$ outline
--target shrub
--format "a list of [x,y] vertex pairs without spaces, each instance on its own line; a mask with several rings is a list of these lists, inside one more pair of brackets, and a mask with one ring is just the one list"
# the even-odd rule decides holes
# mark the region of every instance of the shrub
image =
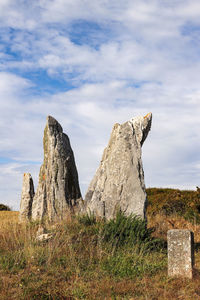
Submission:
[[96,216],[95,218],[94,214],[87,214],[85,215],[79,216],[78,219],[79,223],[84,225],[87,226],[93,225],[96,224]]
[[115,219],[113,219],[104,224],[102,232],[102,235],[103,241],[107,242],[112,246],[118,247],[126,245],[129,246],[133,246],[136,244],[144,244],[148,247],[152,244],[153,240],[151,237],[151,233],[155,230],[151,229],[153,228],[149,229],[147,228],[145,220],[143,220],[139,217],[134,215],[126,216],[121,212],[118,212]]
[[161,210],[161,212],[165,214],[167,216],[174,214],[182,215],[186,212],[187,208],[187,202],[182,199],[177,199],[176,201],[172,200],[170,200],[165,204],[163,206]]
[[176,215],[180,216],[184,218],[189,222],[199,224],[200,222],[200,194],[198,186],[196,191],[183,191],[176,189],[171,189],[151,188],[147,189],[148,202],[148,206],[147,211],[149,216],[153,216],[159,213],[166,216]]
[[183,216],[185,220],[186,220],[193,224],[200,224],[200,214],[193,210],[194,209],[189,208]]
[[0,211],[11,211],[10,207],[6,205],[2,204],[0,204]]

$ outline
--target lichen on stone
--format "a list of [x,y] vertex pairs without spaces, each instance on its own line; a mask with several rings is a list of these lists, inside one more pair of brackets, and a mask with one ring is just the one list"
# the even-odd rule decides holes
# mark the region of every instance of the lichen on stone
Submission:
[[81,194],[79,186],[77,169],[76,168],[73,152],[70,143],[69,139],[66,134],[64,134],[61,126],[53,117],[49,116],[47,118],[47,124],[44,130],[43,144],[44,150],[44,160],[40,170],[38,187],[33,201],[32,216],[34,220],[38,219],[41,220],[45,218],[52,220],[64,217],[67,211],[73,210],[76,208],[71,206],[73,202],[75,207],[81,198]]
[[[100,165],[96,173],[89,186],[88,191],[86,194],[84,203],[85,211],[100,217],[104,217],[107,219],[111,219],[115,217],[117,211],[119,210],[123,211],[126,215],[135,214],[143,218],[146,216],[146,200],[147,202],[144,180],[144,175],[141,156],[141,148],[143,143],[146,138],[151,127],[152,114],[150,113],[145,117],[139,116],[128,121],[120,125],[118,123],[114,125],[108,145],[104,150]],[[104,204],[104,210],[102,208]]]

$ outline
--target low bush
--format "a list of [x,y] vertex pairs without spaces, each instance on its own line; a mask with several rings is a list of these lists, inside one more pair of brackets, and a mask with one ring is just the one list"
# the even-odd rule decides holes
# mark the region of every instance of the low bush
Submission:
[[157,214],[161,214],[166,216],[177,215],[182,217],[186,220],[192,223],[200,224],[200,190],[198,187],[196,191],[182,191],[177,189],[161,188],[147,188],[148,204],[148,215],[152,216]]
[[80,224],[82,224],[86,226],[90,226],[91,225],[96,224],[96,216],[95,218],[94,214],[88,214],[87,212],[87,214],[79,216],[78,215],[78,220]]
[[159,241],[155,239],[151,236],[154,230],[153,228],[147,228],[146,221],[137,216],[133,215],[126,216],[121,212],[119,211],[116,216],[116,218],[109,221],[104,224],[102,230],[102,237],[103,241],[108,243],[113,249],[120,247],[132,247],[141,246],[147,250],[150,250],[156,247],[156,246]]
[[0,211],[11,211],[10,207],[6,205],[2,204],[0,204]]

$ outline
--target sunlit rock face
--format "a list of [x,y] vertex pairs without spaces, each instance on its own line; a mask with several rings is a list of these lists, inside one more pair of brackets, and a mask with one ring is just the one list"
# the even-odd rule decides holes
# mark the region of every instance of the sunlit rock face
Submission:
[[64,133],[60,124],[52,117],[48,115],[47,122],[44,132],[43,144],[44,148],[44,161],[40,169],[38,187],[32,205],[32,220],[38,220],[47,219],[52,221],[58,218],[64,218],[67,212],[73,212],[82,200],[79,185],[78,176],[73,153],[68,136]]
[[124,211],[125,215],[135,214],[145,219],[145,216],[147,201],[145,189],[144,176],[141,155],[141,148],[148,134],[151,127],[152,118],[152,114],[148,113],[145,117],[139,116],[128,121],[123,124],[115,124],[112,131],[108,145],[105,149],[103,155],[100,165],[90,185],[86,194],[84,203],[85,209],[88,213],[93,213],[97,216],[109,219],[114,218],[118,210]]
[[34,187],[33,180],[30,173],[24,173],[23,178],[22,192],[21,196],[20,211],[19,217],[20,221],[26,221],[30,220],[32,211],[32,204],[34,196]]

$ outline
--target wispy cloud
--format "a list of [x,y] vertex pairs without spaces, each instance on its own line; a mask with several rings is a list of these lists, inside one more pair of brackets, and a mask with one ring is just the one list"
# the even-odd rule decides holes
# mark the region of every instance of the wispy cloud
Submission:
[[153,123],[151,132],[143,147],[143,157],[146,182],[147,186],[175,186],[183,188],[192,188],[199,184],[200,179],[199,170],[200,160],[198,152],[200,144],[199,134],[200,96],[200,65],[199,42],[200,18],[199,1],[194,0],[174,1],[158,1],[132,0],[120,1],[42,0],[38,1],[2,0],[0,4],[0,129],[0,197],[15,208],[19,208],[22,173],[28,170],[33,173],[35,183],[37,183],[37,175],[42,158],[42,138],[46,116],[50,114],[57,118],[70,138],[74,149],[82,188],[85,191],[99,163],[102,152],[107,143],[114,122],[123,122],[138,114],[153,113]]

